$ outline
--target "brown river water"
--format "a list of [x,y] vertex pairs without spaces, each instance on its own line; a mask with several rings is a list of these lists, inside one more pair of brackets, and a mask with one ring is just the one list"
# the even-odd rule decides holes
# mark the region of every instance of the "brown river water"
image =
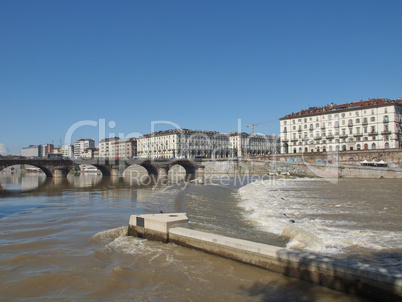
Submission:
[[210,182],[206,185],[182,183],[159,186],[139,186],[132,183],[129,178],[115,178],[98,176],[94,174],[76,176],[71,175],[63,179],[47,179],[42,176],[14,172],[0,174],[0,301],[369,301],[360,297],[338,292],[251,266],[171,244],[164,244],[126,236],[128,220],[131,214],[170,212],[186,212],[190,220],[189,227],[199,230],[338,257],[382,267],[385,271],[402,273],[402,193],[401,180],[385,179],[342,179],[333,184],[319,179],[277,179],[248,181],[232,179]]

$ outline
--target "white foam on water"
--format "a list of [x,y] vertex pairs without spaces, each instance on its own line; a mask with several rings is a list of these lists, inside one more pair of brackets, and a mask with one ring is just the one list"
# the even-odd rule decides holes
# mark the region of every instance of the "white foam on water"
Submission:
[[353,212],[353,206],[346,207],[337,201],[319,200],[316,196],[312,197],[308,193],[303,191],[303,186],[312,186],[312,180],[295,179],[283,181],[256,181],[242,187],[238,191],[240,198],[239,206],[243,208],[245,217],[263,231],[276,234],[288,239],[288,248],[305,250],[329,254],[341,253],[354,248],[369,248],[373,249],[402,248],[402,243],[398,240],[400,233],[385,230],[367,229],[367,226],[361,227],[357,221],[350,220],[350,216],[344,216]]

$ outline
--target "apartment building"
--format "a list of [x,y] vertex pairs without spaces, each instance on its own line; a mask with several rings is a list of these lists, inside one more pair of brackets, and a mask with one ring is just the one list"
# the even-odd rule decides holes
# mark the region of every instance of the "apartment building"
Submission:
[[64,145],[61,147],[61,151],[63,158],[73,158],[74,156],[74,146],[72,145]]
[[98,148],[92,147],[90,147],[86,149],[81,155],[82,158],[85,159],[93,159],[97,157],[98,152]]
[[99,158],[123,158],[130,159],[137,155],[137,139],[133,138],[126,138],[122,139],[118,137],[110,138],[101,140],[99,144]]
[[264,136],[257,136],[244,133],[238,133],[224,134],[214,131],[206,131],[183,129],[174,129],[170,130],[157,132],[138,138],[137,149],[138,156],[142,158],[193,158],[197,157],[214,158],[226,158],[244,155],[253,155],[273,153],[279,145],[279,138]]
[[74,142],[74,156],[75,158],[79,158],[83,155],[87,148],[94,147],[95,147],[95,143],[94,139],[81,139]]
[[47,145],[42,145],[42,149],[41,154],[43,158],[47,157],[47,154],[52,154],[54,150],[54,145],[52,144],[45,144]]
[[396,148],[402,148],[402,99],[392,100],[379,98],[337,105],[332,104],[322,107],[314,107],[284,116],[280,119],[281,153],[324,152],[331,151],[362,150]]
[[21,153],[22,156],[29,157],[41,157],[42,155],[42,145],[30,145],[27,147],[23,147]]

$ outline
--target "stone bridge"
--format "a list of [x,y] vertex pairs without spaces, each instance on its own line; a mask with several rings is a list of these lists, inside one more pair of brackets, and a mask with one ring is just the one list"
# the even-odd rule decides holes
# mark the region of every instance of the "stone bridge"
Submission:
[[71,171],[75,171],[80,164],[92,165],[99,169],[104,176],[122,176],[123,172],[129,167],[133,165],[141,166],[146,169],[150,177],[156,180],[159,180],[168,176],[169,169],[174,166],[178,165],[184,168],[186,172],[186,179],[190,180],[199,177],[203,177],[204,173],[204,167],[201,159],[185,159],[159,160],[155,159],[151,160],[147,159],[123,160],[119,159],[115,160],[105,159],[82,160],[60,159],[2,159],[0,161],[0,171],[10,166],[19,165],[17,166],[28,165],[34,166],[40,169],[45,173],[47,177],[65,177]]

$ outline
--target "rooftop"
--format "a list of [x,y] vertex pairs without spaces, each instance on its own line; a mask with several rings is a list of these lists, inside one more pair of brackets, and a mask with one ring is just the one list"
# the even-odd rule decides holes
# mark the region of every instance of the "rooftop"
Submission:
[[328,113],[333,112],[338,112],[343,111],[369,108],[382,106],[387,105],[397,105],[402,106],[402,99],[398,98],[397,100],[393,100],[381,98],[375,99],[369,99],[365,101],[361,101],[341,104],[337,105],[333,104],[320,107],[310,107],[309,109],[305,109],[298,112],[289,114],[281,118],[281,120],[286,119],[297,117],[302,117]]

